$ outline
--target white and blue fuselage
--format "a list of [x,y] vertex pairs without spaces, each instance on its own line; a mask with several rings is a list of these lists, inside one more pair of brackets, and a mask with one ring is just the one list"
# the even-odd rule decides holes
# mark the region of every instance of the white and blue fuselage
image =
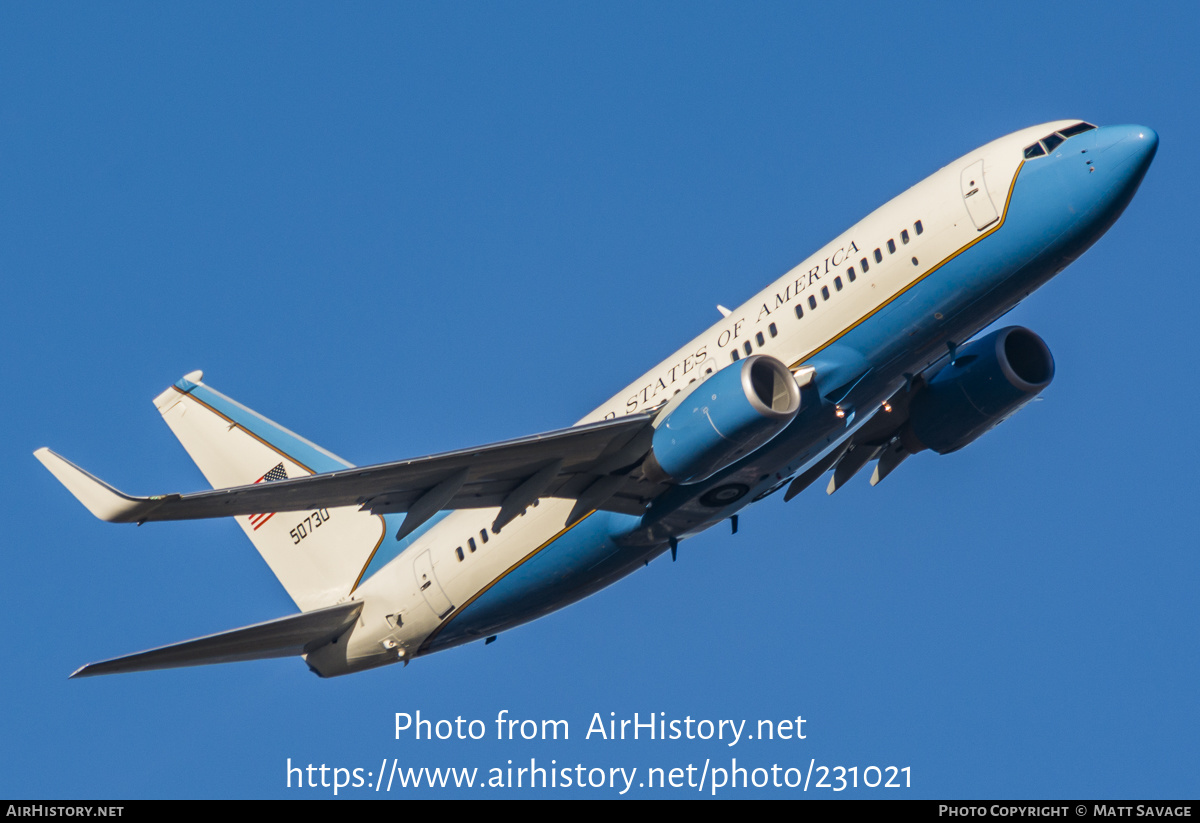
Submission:
[[573,501],[545,498],[497,534],[490,529],[495,510],[460,510],[441,514],[401,541],[383,541],[353,596],[365,603],[359,622],[345,644],[309,655],[309,664],[325,676],[392,662],[491,636],[577,601],[640,567],[682,538],[698,533],[773,490],[835,447],[909,380],[937,363],[1076,259],[1109,228],[1130,201],[1157,149],[1156,133],[1138,125],[1101,127],[1039,142],[1080,122],[1056,121],[1015,132],[968,153],[873,212],[621,390],[579,422],[586,423],[654,409],[697,381],[749,355],[768,354],[797,370],[814,365],[816,377],[795,420],[766,445],[701,483],[675,486],[652,501],[642,516],[598,510],[564,528]]
[[357,468],[203,384],[198,371],[183,378],[154,399],[160,413],[214,488],[206,492],[138,497],[124,494],[44,447],[34,454],[96,517],[115,523],[233,516],[300,608],[300,614],[82,667],[74,677],[301,654],[314,672],[328,677],[381,666],[498,634],[595,592],[786,484],[788,500],[830,469],[830,492],[875,460],[874,484],[921,449],[945,454],[965,446],[1029,402],[1053,378],[1053,358],[1037,334],[1014,326],[971,339],[1082,254],[1111,226],[1131,200],[1157,150],[1157,134],[1141,126],[1096,127],[1068,119],[1032,127],[994,141],[955,161],[870,214],[632,382],[570,429],[411,460]]

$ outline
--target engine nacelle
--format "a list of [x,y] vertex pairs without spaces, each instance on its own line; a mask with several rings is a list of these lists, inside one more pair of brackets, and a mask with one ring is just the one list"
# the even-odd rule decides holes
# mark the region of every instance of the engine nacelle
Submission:
[[909,407],[909,419],[901,434],[902,443],[910,453],[926,447],[943,455],[958,450],[994,427],[1029,402],[1053,380],[1054,362],[1048,347],[1038,335],[1024,327],[1006,327],[971,343],[956,352],[954,362],[945,366],[913,398]]
[[687,395],[674,398],[663,411],[654,433],[651,452],[643,464],[643,471],[652,481],[685,484],[700,482],[771,440],[795,418],[801,406],[801,393],[793,375],[781,361],[767,355],[755,355],[728,366],[697,385]]

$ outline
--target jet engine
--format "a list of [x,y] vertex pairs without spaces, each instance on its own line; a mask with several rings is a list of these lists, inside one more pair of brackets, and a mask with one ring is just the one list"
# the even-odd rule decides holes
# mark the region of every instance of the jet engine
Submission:
[[900,433],[901,442],[910,454],[926,447],[943,455],[958,450],[978,438],[1028,403],[1053,380],[1054,362],[1048,347],[1038,335],[1024,327],[1007,327],[972,342],[956,352],[953,361],[940,370],[911,399],[908,422]]
[[728,366],[692,388],[689,393],[676,396],[662,411],[655,425],[651,451],[643,465],[644,474],[654,481],[687,484],[700,482],[767,443],[778,434],[796,417],[801,405],[801,393],[793,375],[781,361],[766,355],[755,355]]

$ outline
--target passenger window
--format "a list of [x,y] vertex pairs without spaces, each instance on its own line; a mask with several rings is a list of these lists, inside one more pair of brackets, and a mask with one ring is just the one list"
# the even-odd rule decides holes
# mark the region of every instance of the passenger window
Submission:
[[825,300],[829,300],[830,294],[828,286],[822,286],[821,289],[822,298]]
[[797,319],[802,318],[803,316],[803,309],[802,305],[798,303],[795,307],[795,312]]
[[907,230],[902,230],[901,235],[901,239],[903,244],[909,244],[909,235]]
[[476,543],[474,537],[468,539],[468,543],[469,551],[473,553],[476,551]]
[[914,224],[914,228],[917,235],[921,235],[923,232],[923,226],[921,220],[917,220]]
[[489,539],[488,534],[486,529],[480,529],[480,535],[482,542],[486,544]]
[[774,323],[770,323],[768,329],[771,337],[776,337],[778,333],[776,325]]
[[815,309],[817,305],[816,297],[811,295],[808,298],[808,302],[811,309]]
[[887,246],[889,253],[895,253],[896,249],[896,245],[894,239],[889,239],[887,242]]
[[731,362],[736,362],[740,357],[739,352],[735,349],[731,351]]
[[869,269],[868,261],[865,257],[860,260],[860,265],[863,272],[866,273]]
[[748,340],[742,345],[746,355],[750,355],[753,350],[752,345]]
[[457,557],[460,562],[464,560],[464,553],[461,546],[456,548]]
[[856,279],[855,271],[853,267],[849,267],[847,270],[847,276],[849,281],[853,283]]
[[836,290],[840,291],[843,287],[842,281],[840,277],[835,277],[834,283]]
[[758,332],[756,335],[756,341],[760,347],[765,344],[765,340],[764,336],[762,332]]
[[880,249],[876,248],[874,251],[874,258],[877,263],[882,263],[882,254]]

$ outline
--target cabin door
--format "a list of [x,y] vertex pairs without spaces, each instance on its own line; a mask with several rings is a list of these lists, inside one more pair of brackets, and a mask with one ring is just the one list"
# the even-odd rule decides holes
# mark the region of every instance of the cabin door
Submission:
[[454,607],[436,579],[434,572],[430,551],[426,550],[419,555],[414,562],[414,572],[417,584],[426,602],[439,618],[444,617],[452,611]]
[[982,230],[998,220],[999,215],[989,196],[984,177],[984,160],[979,160],[964,169],[960,177],[961,192],[968,212],[977,230]]

